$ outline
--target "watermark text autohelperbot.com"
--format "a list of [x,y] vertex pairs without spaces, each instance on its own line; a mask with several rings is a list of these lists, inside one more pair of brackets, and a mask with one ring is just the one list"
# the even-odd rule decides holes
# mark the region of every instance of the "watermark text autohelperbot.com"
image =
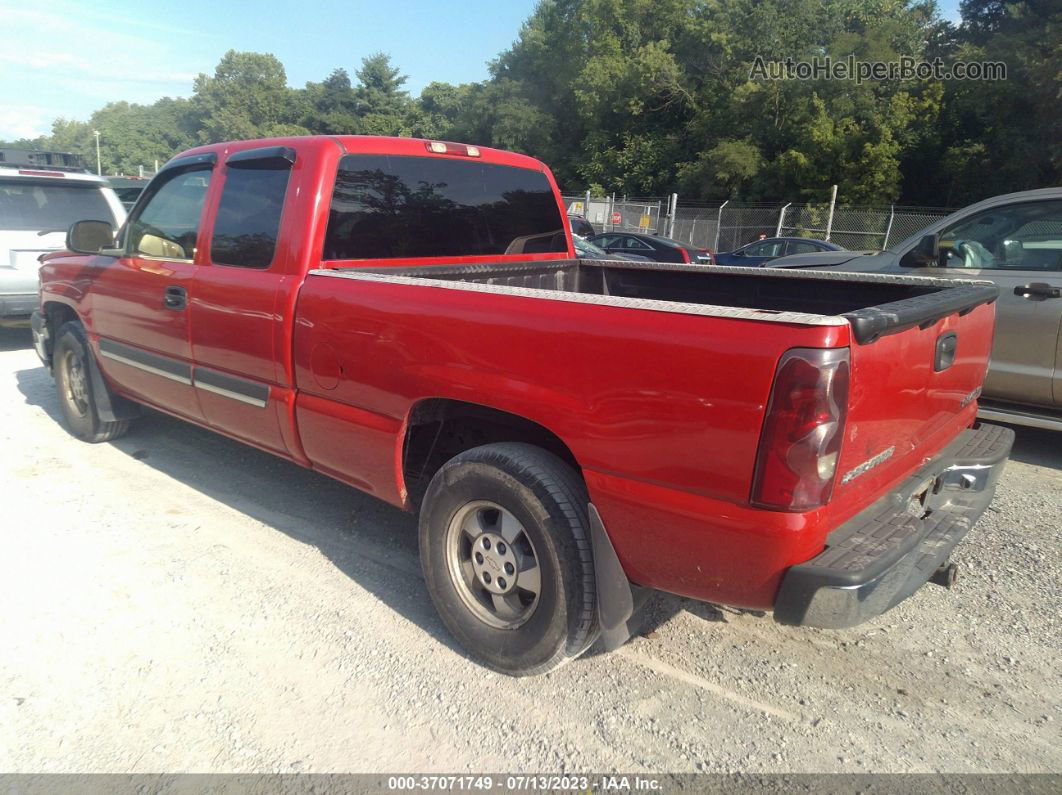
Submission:
[[791,57],[771,61],[757,55],[750,71],[749,80],[854,80],[857,84],[873,81],[920,80],[1007,80],[1007,66],[1005,62],[989,61],[963,61],[947,64],[939,57],[928,61],[904,55],[894,61],[861,61],[852,56],[837,59],[827,55],[804,60],[797,60]]

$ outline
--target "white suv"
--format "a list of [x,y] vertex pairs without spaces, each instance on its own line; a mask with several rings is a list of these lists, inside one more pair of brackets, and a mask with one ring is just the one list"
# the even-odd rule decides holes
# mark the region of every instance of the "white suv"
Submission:
[[125,219],[125,209],[106,180],[78,169],[63,169],[52,166],[24,165],[2,162],[0,166],[0,326],[28,325],[31,312],[37,308],[39,256],[43,253],[64,248],[67,229],[77,220],[104,220],[117,230]]

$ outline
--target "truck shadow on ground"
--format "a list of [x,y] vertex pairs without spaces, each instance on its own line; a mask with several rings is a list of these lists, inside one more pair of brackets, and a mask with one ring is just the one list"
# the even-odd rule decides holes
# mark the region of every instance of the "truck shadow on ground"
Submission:
[[8,328],[0,327],[0,352],[6,352],[27,349],[31,348],[33,344],[32,333],[29,328]]
[[[223,436],[148,409],[127,435],[108,444],[142,463],[245,515],[300,542],[314,546],[351,580],[450,649],[467,658],[438,618],[424,585],[419,565],[415,517],[334,480]],[[62,419],[52,380],[44,367],[16,372],[18,387],[28,404],[40,408],[61,425]],[[71,438],[71,456],[76,455],[81,442]]]
[[[455,653],[470,659],[441,622],[429,598],[420,570],[416,517],[337,481],[220,435],[153,410],[146,410],[126,436],[108,443],[130,457],[259,522],[298,541],[318,548],[342,573]],[[630,622],[632,634],[646,634],[656,629],[684,609],[708,621],[725,621],[726,614],[737,611],[653,591]],[[61,426],[62,416],[51,377],[42,367],[16,372],[18,387],[28,404],[40,408]],[[586,658],[603,651],[600,644],[593,645]],[[71,438],[71,455],[76,455],[80,442]]]
[[1033,465],[1062,470],[1062,431],[1057,431],[1017,426],[1010,426],[1017,434],[1010,458],[1014,460]]

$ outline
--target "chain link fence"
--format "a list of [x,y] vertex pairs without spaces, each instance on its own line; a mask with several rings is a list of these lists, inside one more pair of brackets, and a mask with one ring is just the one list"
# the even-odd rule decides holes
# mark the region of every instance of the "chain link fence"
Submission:
[[829,205],[791,205],[779,210],[778,232],[782,235],[827,239],[849,250],[884,249],[903,240],[948,214],[949,210],[938,208],[897,207],[836,207],[831,215]]
[[626,231],[656,234],[715,251],[729,251],[763,237],[794,236],[826,239],[850,250],[883,249],[900,242],[952,211],[942,208],[890,206],[880,207],[833,207],[827,204],[759,204],[730,202],[714,205],[682,203],[678,196],[646,198],[611,197],[595,198],[585,194],[563,194],[568,213],[585,217],[599,233],[607,231]]
[[667,229],[660,222],[667,210],[667,199],[655,198],[593,198],[586,195],[562,194],[568,213],[585,217],[594,227],[597,232],[612,231],[625,231],[664,235]]

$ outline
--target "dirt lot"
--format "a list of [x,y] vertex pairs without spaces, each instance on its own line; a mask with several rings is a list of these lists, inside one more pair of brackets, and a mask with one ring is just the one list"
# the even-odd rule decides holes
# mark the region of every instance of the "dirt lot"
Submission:
[[1062,434],[1019,429],[1019,441],[993,506],[957,552],[963,575],[955,591],[929,587],[884,617],[855,630],[836,632],[784,628],[763,617],[657,594],[646,607],[646,634],[612,655],[593,653],[549,676],[517,681],[488,672],[462,656],[435,616],[419,574],[413,518],[344,486],[205,431],[153,413],[118,442],[88,447],[60,427],[53,383],[29,346],[28,332],[0,331],[0,490],[4,518],[0,549],[0,772],[339,771],[568,772],[591,771],[1062,771],[1062,669],[1059,665],[1062,501]]

